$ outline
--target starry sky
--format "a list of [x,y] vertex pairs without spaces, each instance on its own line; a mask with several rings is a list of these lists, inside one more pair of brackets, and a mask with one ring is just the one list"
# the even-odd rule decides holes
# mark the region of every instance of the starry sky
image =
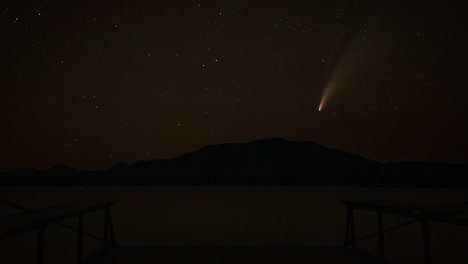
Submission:
[[[0,170],[11,170],[23,167],[47,169],[56,164],[65,164],[78,169],[105,169],[119,162],[133,163],[139,160],[174,157],[210,144],[247,141],[273,137],[310,141],[347,151],[380,161],[410,161],[468,163],[467,58],[466,15],[461,1],[327,0],[255,1],[240,0],[206,1],[165,0],[157,1],[100,1],[12,0],[1,3],[0,121]],[[324,90],[331,81],[335,86],[322,110],[318,109]]]

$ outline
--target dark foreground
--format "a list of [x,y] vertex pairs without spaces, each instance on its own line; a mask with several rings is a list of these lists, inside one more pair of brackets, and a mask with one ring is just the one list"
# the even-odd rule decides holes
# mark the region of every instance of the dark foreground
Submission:
[[96,264],[100,263],[111,264],[117,263],[122,264],[140,264],[159,263],[163,264],[170,263],[174,264],[185,263],[237,263],[254,264],[267,263],[269,264],[278,263],[382,263],[379,259],[358,250],[354,251],[336,246],[317,246],[313,247],[307,246],[144,246],[140,247],[121,247],[108,251],[107,253],[101,252],[88,258],[85,262],[87,264]]

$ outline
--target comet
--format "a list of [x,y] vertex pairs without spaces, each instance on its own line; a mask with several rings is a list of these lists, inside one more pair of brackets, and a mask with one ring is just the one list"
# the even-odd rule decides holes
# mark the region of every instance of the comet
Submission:
[[[367,28],[377,27],[381,18],[386,12],[386,1],[380,0],[375,1],[371,1],[376,5],[369,9],[370,13],[359,18],[361,30],[355,32],[356,34],[340,52],[332,53],[331,57],[339,59],[337,60],[328,60],[336,62],[327,69],[329,74],[325,80],[324,88],[318,109],[318,111],[324,110],[332,99],[337,96],[338,92],[342,92],[351,85],[355,85],[356,79],[362,72],[363,66],[368,65],[385,52],[379,48],[379,43],[376,43],[377,39],[371,35],[364,33],[367,32]],[[341,47],[341,39],[337,38],[336,41]]]
[[336,86],[334,85],[332,81],[330,81],[327,85],[323,92],[319,106],[318,111],[322,111],[323,107],[324,107],[327,100],[330,96],[330,94],[333,94],[333,90],[334,90]]
[[369,53],[370,48],[368,43],[363,42],[361,38],[353,42],[345,51],[342,55],[338,62],[335,66],[329,79],[323,91],[319,106],[318,111],[322,111],[329,101],[334,97],[338,90],[341,90],[353,82],[362,66],[365,65],[365,61],[370,58]]

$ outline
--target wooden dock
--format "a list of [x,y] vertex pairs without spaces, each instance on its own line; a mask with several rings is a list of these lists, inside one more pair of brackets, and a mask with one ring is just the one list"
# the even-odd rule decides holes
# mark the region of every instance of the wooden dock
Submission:
[[[116,201],[109,200],[71,203],[32,211],[7,201],[3,202],[24,212],[0,218],[0,240],[26,232],[37,231],[36,250],[36,264],[45,263],[44,250],[44,240],[48,226],[57,224],[77,233],[76,263],[83,264],[124,264],[128,263],[139,264],[159,263],[164,264],[195,263],[202,262],[206,264],[215,263],[269,263],[373,263],[386,263],[385,244],[384,233],[415,223],[421,223],[424,258],[425,263],[431,263],[429,223],[434,222],[446,223],[455,225],[468,226],[468,211],[466,204],[444,207],[429,205],[421,205],[398,202],[380,201],[342,201],[346,206],[347,215],[345,223],[345,240],[343,245],[336,246],[250,245],[206,245],[202,246],[186,245],[118,246],[115,240],[111,210]],[[354,211],[361,210],[376,213],[377,227],[376,232],[359,237],[356,236]],[[87,214],[96,211],[103,211],[103,237],[88,233],[84,229],[84,221]],[[357,242],[374,236],[378,238],[380,256],[372,256],[358,249]],[[84,236],[103,242],[103,250],[87,257],[84,256]],[[385,226],[383,218],[385,214],[409,217],[411,220],[391,227]],[[77,217],[78,222],[76,227],[68,225],[61,221]]]
[[[385,260],[385,247],[384,236],[385,232],[391,231],[413,223],[421,223],[424,258],[424,263],[431,264],[430,233],[429,223],[434,222],[445,223],[455,225],[468,226],[468,211],[466,207],[466,203],[448,207],[441,207],[436,205],[420,204],[416,204],[392,201],[361,201],[345,200],[343,202],[347,208],[345,239],[344,245],[353,249],[357,248],[356,243],[361,240],[374,236],[378,236],[380,256],[381,260]],[[377,219],[377,232],[360,238],[356,238],[354,210],[362,210],[376,213]],[[412,219],[409,221],[392,227],[384,228],[383,218],[384,214],[402,216]]]
[[[47,229],[50,225],[57,224],[61,225],[77,233],[77,263],[83,263],[84,256],[83,251],[85,235],[93,237],[104,242],[104,248],[110,248],[115,242],[111,213],[111,208],[116,202],[112,200],[104,201],[88,201],[65,204],[32,211],[22,208],[24,212],[1,218],[0,221],[0,239],[5,239],[12,236],[31,231],[37,231],[36,250],[36,264],[41,264],[45,263],[44,251],[45,247],[44,243]],[[85,215],[97,211],[104,211],[104,237],[100,238],[92,235],[85,232],[84,227],[84,223]],[[78,218],[78,227],[72,227],[61,222],[72,218]],[[19,210],[22,206],[16,206]]]

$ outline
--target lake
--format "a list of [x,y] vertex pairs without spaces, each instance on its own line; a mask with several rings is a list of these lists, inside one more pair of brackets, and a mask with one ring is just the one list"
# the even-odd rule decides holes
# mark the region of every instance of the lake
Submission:
[[[124,245],[334,245],[343,243],[345,222],[345,208],[340,201],[344,199],[385,200],[444,205],[455,205],[468,201],[468,190],[463,188],[452,189],[319,187],[180,187],[136,186],[132,187],[0,187],[0,197],[31,209],[41,208],[71,201],[97,199],[116,199],[119,203],[112,209],[117,242]],[[465,263],[464,259],[468,259],[468,227],[455,226],[446,224],[432,223],[430,234],[433,263]],[[423,263],[421,224],[415,223],[385,234],[386,252],[388,260],[400,263]],[[46,242],[48,263],[74,263],[76,248],[76,233],[56,225],[48,229]],[[33,263],[35,237],[33,233],[27,233],[0,242],[0,263]],[[376,231],[377,225],[376,214],[357,211],[355,215],[357,237]],[[88,232],[101,235],[103,226],[102,213],[92,213],[85,217],[85,227]],[[378,255],[377,237],[358,242],[358,247],[372,254]],[[384,215],[384,224],[386,228],[409,220],[402,217]],[[101,246],[100,242],[87,237],[85,249],[88,254]],[[19,211],[4,205],[0,205],[0,214],[5,215]],[[69,224],[76,225],[76,220],[69,220]]]

